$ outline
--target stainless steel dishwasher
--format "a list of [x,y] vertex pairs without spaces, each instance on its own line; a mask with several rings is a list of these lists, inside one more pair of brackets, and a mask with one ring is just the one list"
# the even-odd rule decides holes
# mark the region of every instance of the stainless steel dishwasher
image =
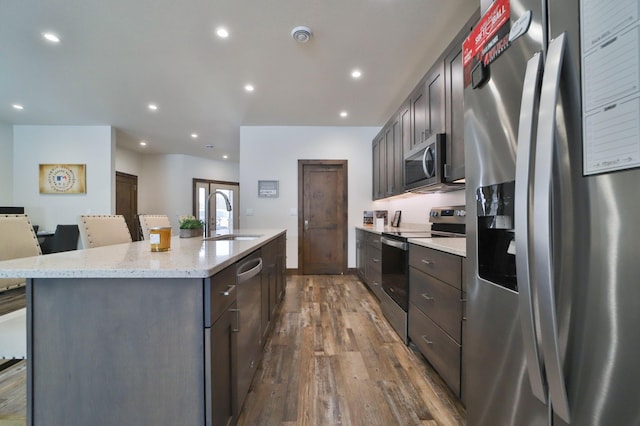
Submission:
[[241,409],[262,354],[261,335],[261,277],[262,265],[261,250],[258,249],[238,262],[237,271],[237,307],[239,311],[239,321],[237,347],[238,351],[238,373],[237,377],[238,383],[238,408]]

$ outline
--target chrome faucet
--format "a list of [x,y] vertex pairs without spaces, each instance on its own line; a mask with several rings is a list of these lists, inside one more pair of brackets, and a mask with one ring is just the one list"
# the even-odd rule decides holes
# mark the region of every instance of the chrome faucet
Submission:
[[209,206],[210,198],[216,194],[220,194],[224,198],[226,206],[226,211],[232,211],[232,206],[230,201],[227,195],[223,192],[219,190],[215,190],[217,191],[210,193],[205,202],[205,236],[208,237],[210,236],[209,211]]

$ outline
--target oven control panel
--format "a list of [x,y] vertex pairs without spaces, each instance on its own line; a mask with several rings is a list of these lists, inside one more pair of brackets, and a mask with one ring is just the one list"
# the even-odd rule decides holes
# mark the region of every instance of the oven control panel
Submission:
[[466,210],[465,206],[454,206],[452,207],[436,207],[432,208],[429,214],[429,221],[435,223],[455,223],[464,224],[466,216]]

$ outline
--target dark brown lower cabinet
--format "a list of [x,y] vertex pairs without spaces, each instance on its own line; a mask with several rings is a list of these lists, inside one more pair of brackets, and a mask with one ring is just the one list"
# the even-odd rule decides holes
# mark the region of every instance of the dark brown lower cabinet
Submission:
[[205,376],[211,381],[206,383],[208,394],[206,423],[212,425],[227,425],[236,423],[238,410],[237,403],[237,344],[238,314],[237,305],[235,302],[221,315],[209,329],[205,329],[205,345],[210,354],[205,358],[211,361],[207,367],[211,372]]
[[410,339],[458,397],[461,397],[462,366],[461,359],[463,344],[462,338],[463,317],[462,258],[458,256],[411,243],[409,251],[410,281],[408,332]]

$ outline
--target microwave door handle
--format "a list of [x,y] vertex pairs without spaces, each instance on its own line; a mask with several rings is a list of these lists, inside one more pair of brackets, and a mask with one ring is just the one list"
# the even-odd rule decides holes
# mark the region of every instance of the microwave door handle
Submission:
[[542,75],[542,55],[539,51],[528,61],[525,74],[520,112],[515,177],[515,193],[514,214],[515,220],[516,270],[518,287],[519,307],[519,314],[523,337],[523,343],[528,374],[532,392],[537,399],[546,404],[547,398],[543,377],[542,361],[536,336],[530,267],[532,261],[530,251],[530,222],[532,205],[531,201],[533,177],[532,177],[535,143],[533,139],[535,120],[538,109]]
[[565,381],[560,355],[558,331],[558,323],[556,310],[554,274],[552,252],[553,243],[552,224],[552,204],[553,170],[554,154],[558,141],[556,137],[556,107],[559,96],[562,69],[572,65],[567,57],[568,51],[565,32],[549,43],[542,85],[537,134],[534,185],[534,262],[540,314],[540,334],[551,403],[554,412],[566,422],[570,424],[570,414]]
[[429,150],[429,147],[426,147],[423,152],[422,159],[422,167],[424,172],[424,176],[427,177],[429,176],[429,172],[428,172],[426,164],[426,160],[427,154]]

